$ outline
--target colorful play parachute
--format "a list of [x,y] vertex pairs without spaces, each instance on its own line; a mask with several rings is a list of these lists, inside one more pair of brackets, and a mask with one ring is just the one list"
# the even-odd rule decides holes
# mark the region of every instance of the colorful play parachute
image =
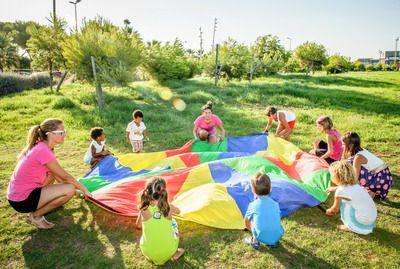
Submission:
[[93,195],[92,202],[112,212],[127,216],[138,216],[137,206],[140,192],[144,187],[148,179],[155,176],[162,176],[166,181],[170,201],[182,211],[179,218],[218,228],[233,229],[244,229],[243,217],[249,204],[254,198],[251,189],[250,179],[259,172],[265,172],[271,177],[272,189],[270,197],[279,203],[282,217],[286,216],[305,206],[313,207],[325,201],[327,197],[325,190],[328,186],[330,180],[327,163],[312,155],[303,152],[291,143],[271,135],[258,134],[243,137],[230,137],[218,144],[210,144],[200,141],[190,141],[179,149],[160,152],[137,154],[128,154],[117,157],[109,156],[100,163],[80,181]]

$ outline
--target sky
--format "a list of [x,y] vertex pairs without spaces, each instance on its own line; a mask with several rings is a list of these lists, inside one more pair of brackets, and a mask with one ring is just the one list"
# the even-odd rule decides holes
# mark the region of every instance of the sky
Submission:
[[[83,0],[77,5],[78,25],[82,22],[83,18],[91,19],[97,15],[101,15],[117,25],[123,26],[123,19],[129,19],[134,27],[145,41],[156,39],[162,41],[172,41],[176,38],[182,40],[186,48],[199,49],[199,27],[203,32],[203,49],[210,50],[212,41],[214,18],[217,18],[217,28],[215,42],[220,43],[230,37],[246,44],[251,44],[259,36],[268,34],[277,35],[285,49],[294,48],[307,41],[313,41],[324,45],[330,55],[337,53],[349,57],[353,60],[360,58],[379,58],[379,51],[394,50],[396,37],[400,36],[400,0],[338,0],[334,1],[320,0],[249,0],[245,1],[225,0],[107,0]],[[52,11],[53,0],[0,0],[0,21],[30,20],[45,24]],[[75,26],[74,7],[68,0],[56,0],[56,13],[67,21],[70,28]]]

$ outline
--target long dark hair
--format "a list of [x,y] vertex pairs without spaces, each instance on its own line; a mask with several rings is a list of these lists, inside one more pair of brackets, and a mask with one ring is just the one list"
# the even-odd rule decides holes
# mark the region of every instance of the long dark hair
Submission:
[[149,206],[152,201],[157,200],[157,206],[165,217],[169,216],[170,208],[168,201],[168,194],[166,188],[166,183],[164,179],[160,177],[156,177],[151,180],[147,182],[146,188],[142,192],[140,198],[140,210],[146,210]]
[[358,134],[354,132],[346,132],[344,136],[342,138],[343,143],[345,144],[344,157],[345,158],[349,158],[355,155],[360,151],[364,149],[361,148],[361,140]]
[[39,125],[35,125],[31,127],[28,133],[27,139],[27,143],[25,147],[21,152],[17,159],[19,159],[23,156],[39,142],[47,140],[47,133],[53,131],[57,130],[58,127],[63,124],[63,120],[56,118],[50,118],[45,120]]

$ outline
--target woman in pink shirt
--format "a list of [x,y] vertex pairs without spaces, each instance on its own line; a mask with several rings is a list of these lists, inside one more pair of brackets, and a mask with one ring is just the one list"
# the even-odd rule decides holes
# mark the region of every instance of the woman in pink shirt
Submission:
[[[7,198],[11,206],[17,211],[21,213],[29,213],[29,219],[31,223],[39,228],[46,229],[52,228],[54,224],[47,221],[44,217],[45,214],[64,204],[72,198],[75,193],[76,189],[80,190],[86,197],[91,195],[77,180],[63,169],[58,162],[53,152],[55,146],[64,142],[65,133],[63,121],[59,119],[46,119],[39,125],[33,126],[29,131],[26,146],[19,156],[17,165],[11,177],[7,191]],[[61,184],[52,184],[57,181]]]
[[197,138],[201,140],[206,140],[210,143],[218,143],[216,127],[221,131],[221,140],[223,140],[225,136],[225,129],[223,128],[223,124],[220,118],[216,115],[212,113],[212,102],[208,101],[202,108],[202,114],[194,122],[193,135]]
[[343,147],[340,134],[336,129],[333,129],[333,123],[331,119],[327,116],[320,116],[316,121],[317,129],[322,133],[326,134],[327,142],[323,141],[319,139],[315,140],[314,145],[314,149],[309,153],[316,155],[330,164],[341,159],[343,152]]

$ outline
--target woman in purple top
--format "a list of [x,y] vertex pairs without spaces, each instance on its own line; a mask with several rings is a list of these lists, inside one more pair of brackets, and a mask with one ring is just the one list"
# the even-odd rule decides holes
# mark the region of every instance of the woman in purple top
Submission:
[[[59,119],[46,119],[40,125],[36,125],[31,128],[28,134],[27,145],[18,158],[18,162],[10,180],[7,191],[7,198],[11,206],[17,211],[21,213],[29,213],[29,219],[31,223],[39,228],[46,229],[52,228],[54,224],[46,220],[44,216],[47,213],[64,204],[72,198],[77,188],[86,196],[90,196],[90,193],[72,176],[63,169],[57,161],[53,151],[55,146],[64,142],[65,133],[63,121]],[[52,184],[57,181],[61,184]]]
[[223,140],[225,136],[225,129],[223,128],[223,124],[220,118],[216,115],[212,113],[212,102],[208,101],[202,108],[202,114],[194,122],[194,126],[193,133],[194,137],[204,141],[205,139],[210,143],[219,143],[216,133],[217,135],[216,126],[221,132],[220,139]]
[[327,142],[317,139],[314,143],[314,149],[309,153],[316,155],[322,159],[326,160],[330,164],[341,159],[343,151],[343,146],[341,141],[341,137],[338,131],[333,128],[333,123],[331,119],[327,116],[321,116],[316,120],[317,129],[322,133],[326,134]]

